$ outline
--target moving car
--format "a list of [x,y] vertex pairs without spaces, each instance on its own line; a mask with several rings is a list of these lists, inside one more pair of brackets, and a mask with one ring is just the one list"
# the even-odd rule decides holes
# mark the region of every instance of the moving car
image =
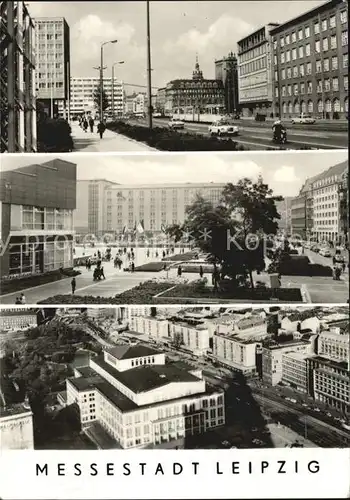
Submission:
[[239,133],[239,127],[226,121],[218,121],[213,123],[209,126],[208,131],[211,136],[237,136]]
[[313,124],[317,121],[310,115],[299,115],[301,116],[292,118],[291,123],[294,124]]
[[331,253],[329,249],[325,248],[322,248],[319,252],[320,255],[326,257],[331,257]]
[[169,128],[173,130],[185,129],[184,128],[184,123],[183,121],[178,119],[173,118],[169,121],[168,126]]

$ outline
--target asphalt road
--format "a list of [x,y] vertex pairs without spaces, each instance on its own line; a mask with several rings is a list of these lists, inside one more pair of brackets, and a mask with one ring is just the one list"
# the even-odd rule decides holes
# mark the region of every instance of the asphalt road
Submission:
[[[290,124],[287,127],[288,143],[283,147],[286,149],[299,149],[303,147],[310,147],[316,149],[342,149],[348,147],[348,133],[339,131],[321,131],[297,128]],[[272,132],[271,128],[258,126],[254,123],[239,122],[240,132],[239,136],[233,139],[237,142],[253,149],[268,148],[274,148],[279,149],[280,147],[272,143]],[[187,132],[208,136],[208,124],[192,123],[186,121],[184,131]],[[168,128],[168,120],[154,118],[153,121],[154,126]],[[128,121],[132,124],[146,126],[147,122],[143,119]]]

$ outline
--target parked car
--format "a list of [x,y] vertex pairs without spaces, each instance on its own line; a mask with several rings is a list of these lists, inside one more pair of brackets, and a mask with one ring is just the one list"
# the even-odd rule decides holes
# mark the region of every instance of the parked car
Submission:
[[175,119],[173,118],[169,121],[168,126],[169,128],[173,130],[184,129],[184,122],[181,120]]
[[153,117],[155,118],[159,118],[162,117],[162,113],[158,112],[154,112],[156,113],[153,113]]
[[239,133],[239,127],[235,125],[228,122],[220,121],[216,122],[215,122],[210,125],[208,130],[210,135],[215,136],[237,136]]
[[312,245],[310,249],[310,250],[316,252],[317,254],[320,250],[320,247],[319,249],[318,245]]
[[331,253],[329,249],[325,248],[321,248],[323,249],[320,249],[319,254],[325,257],[331,257]]
[[293,123],[291,124],[313,124],[317,121],[310,115],[301,115],[298,117],[292,118],[291,122]]

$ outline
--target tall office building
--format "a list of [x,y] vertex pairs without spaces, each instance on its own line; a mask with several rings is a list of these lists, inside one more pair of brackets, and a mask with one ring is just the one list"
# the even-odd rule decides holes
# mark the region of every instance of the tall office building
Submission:
[[236,54],[235,56],[231,51],[228,56],[218,60],[215,60],[215,78],[223,82],[224,87],[225,91],[225,109],[226,113],[231,114],[237,112],[239,107],[238,100],[238,64]]
[[35,82],[34,28],[34,23],[26,6],[23,1],[2,1],[0,5],[1,28],[0,49],[0,99],[1,153],[8,152],[36,152],[36,115]]
[[270,115],[272,112],[272,53],[273,49],[272,44],[271,30],[279,25],[275,23],[269,23],[242,39],[238,41],[238,68],[239,90],[239,106],[244,117],[252,117],[257,114]]
[[46,112],[51,115],[57,115],[59,107],[63,112],[64,117],[68,114],[70,91],[70,30],[66,20],[62,17],[52,17],[39,18],[35,18],[36,34],[37,76],[36,88],[37,98],[41,102],[44,107]]
[[343,0],[331,0],[271,30],[274,46],[273,63],[274,67],[273,76],[273,112],[285,119],[307,113],[320,118],[332,119],[347,117],[348,111],[348,19],[347,2]]
[[[98,107],[95,102],[94,96],[95,90],[100,86],[100,80],[98,76],[93,77],[71,77],[70,112],[71,117],[76,116],[86,113],[90,113],[94,115],[98,110]],[[124,86],[122,82],[115,79],[113,84],[112,79],[113,78],[105,77],[103,81],[103,86],[109,105],[105,113],[107,115],[119,117],[123,116],[124,112]],[[63,108],[62,103],[59,108],[60,110]]]

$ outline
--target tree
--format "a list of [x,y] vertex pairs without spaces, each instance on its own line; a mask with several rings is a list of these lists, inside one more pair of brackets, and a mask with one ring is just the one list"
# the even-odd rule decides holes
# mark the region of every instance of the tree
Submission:
[[264,255],[264,235],[276,235],[278,228],[278,220],[280,216],[277,211],[275,203],[281,197],[274,197],[271,189],[260,180],[256,183],[244,178],[235,185],[230,183],[225,186],[220,203],[216,207],[209,201],[200,196],[187,208],[185,224],[180,228],[182,234],[187,233],[198,247],[210,254],[212,263],[221,264],[221,278],[230,277],[234,284],[238,284],[237,277],[249,274],[252,289],[254,285],[252,274],[253,270],[261,271],[265,268]]
[[[101,96],[101,85],[98,85],[94,92],[93,99],[95,105],[98,110],[100,111],[101,101],[100,102]],[[103,87],[102,92],[102,107],[104,112],[109,106],[109,103],[107,95]]]
[[181,225],[177,224],[172,224],[166,228],[165,232],[169,237],[174,239],[175,243],[176,243],[182,239],[183,235],[183,230]]

